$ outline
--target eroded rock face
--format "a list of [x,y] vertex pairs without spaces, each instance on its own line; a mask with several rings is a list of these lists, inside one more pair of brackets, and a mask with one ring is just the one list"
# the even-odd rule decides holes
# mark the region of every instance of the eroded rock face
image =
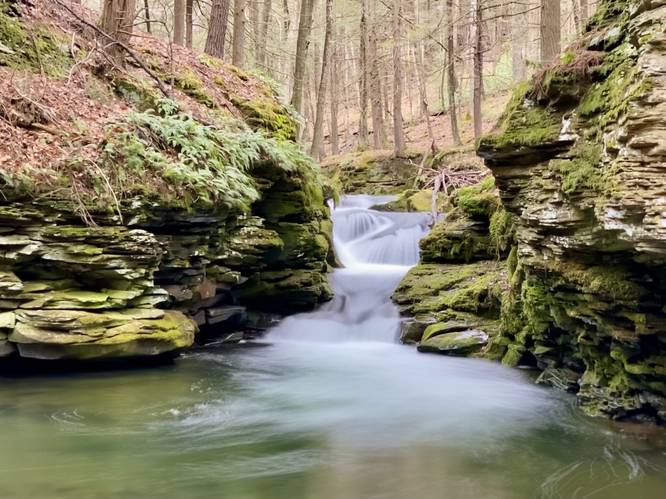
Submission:
[[666,420],[666,274],[666,76],[666,5],[659,1],[607,1],[602,3],[577,51],[565,54],[560,65],[546,69],[530,86],[520,89],[507,110],[501,132],[481,139],[479,152],[495,175],[505,208],[519,218],[517,237],[518,268],[511,275],[512,290],[504,302],[502,335],[494,345],[510,365],[529,360],[564,382],[552,383],[571,389],[571,373],[578,373],[578,396],[587,412],[619,418]]
[[256,325],[255,310],[283,314],[310,309],[333,295],[326,279],[330,224],[321,186],[313,179],[301,178],[264,165],[257,173],[264,195],[253,207],[253,213],[231,213],[227,211],[196,213],[137,204],[123,212],[128,225],[117,225],[117,220],[105,214],[95,218],[99,226],[84,226],[73,211],[60,207],[16,202],[0,204],[0,355],[42,359],[92,359],[159,355],[191,346],[197,331],[239,339],[236,331],[249,321]]

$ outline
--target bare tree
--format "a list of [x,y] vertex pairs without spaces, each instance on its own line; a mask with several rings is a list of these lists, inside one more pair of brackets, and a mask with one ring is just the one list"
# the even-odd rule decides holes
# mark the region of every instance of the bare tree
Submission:
[[[135,11],[135,0],[104,0],[103,9],[99,24],[101,29],[108,35],[119,42],[126,45],[130,42],[133,30],[134,17]],[[110,56],[120,64],[123,63],[122,51],[117,45],[110,45],[107,50]],[[105,39],[105,46],[107,44]]]
[[144,16],[146,24],[146,29],[148,33],[152,33],[151,20],[150,11],[149,0],[144,0]]
[[272,5],[272,0],[264,0],[263,5],[263,11],[261,17],[257,49],[257,62],[259,66],[264,67],[266,66],[266,57],[267,41],[269,34],[269,30]]
[[333,0],[326,0],[326,21],[324,45],[318,91],[312,144],[310,154],[316,157],[322,158],[323,125],[324,123],[324,115],[327,91],[328,75],[328,65],[331,59],[333,28]]
[[232,64],[240,68],[244,66],[245,34],[245,23],[246,25],[245,13],[247,4],[247,0],[234,0],[234,14],[233,33],[232,56]]
[[173,42],[178,45],[184,45],[185,39],[185,0],[174,0],[174,9],[173,32]]
[[483,36],[482,29],[483,17],[482,0],[472,0],[472,5],[473,9],[472,13],[473,17],[472,28],[473,50],[473,111],[474,133],[476,139],[482,135],[482,112],[483,82]]
[[193,8],[194,0],[186,0],[185,28],[185,46],[191,49],[193,45]]
[[303,104],[303,93],[307,53],[310,42],[310,36],[312,27],[314,0],[301,0],[301,6],[294,70],[292,96],[291,103],[298,113],[302,112]]
[[370,97],[373,131],[373,148],[380,149],[386,145],[386,132],[384,128],[384,109],[382,99],[382,86],[379,63],[379,57],[377,43],[377,25],[376,2],[372,0],[371,7],[371,21],[369,24],[367,54],[367,59],[369,75],[368,87],[370,92]]
[[455,74],[454,28],[454,19],[453,0],[447,0],[447,67],[447,81],[448,101],[449,113],[452,136],[455,145],[460,145],[461,143],[457,117],[457,107],[456,100],[457,80]]
[[362,0],[360,24],[360,40],[359,59],[360,59],[358,71],[359,79],[359,131],[358,144],[360,149],[366,149],[369,143],[368,140],[369,135],[368,128],[368,55],[367,47],[368,43],[368,0]]
[[405,140],[403,128],[402,103],[402,83],[403,85],[401,54],[400,46],[401,42],[401,33],[402,5],[401,0],[394,0],[393,7],[393,64],[394,68],[393,89],[393,120],[394,142],[394,153],[397,158],[404,153],[405,147]]
[[329,123],[331,147],[331,154],[336,156],[339,152],[338,123],[338,108],[339,98],[338,93],[339,89],[338,82],[338,78],[341,73],[338,40],[335,32],[333,30],[331,44],[331,59],[329,63],[330,93],[330,119]]
[[223,59],[225,50],[225,41],[230,5],[230,0],[213,0],[211,10],[210,18],[208,26],[208,32],[205,47],[205,52],[210,55]]
[[540,22],[541,54],[541,62],[545,64],[551,62],[559,55],[561,48],[561,9],[560,0],[541,0],[541,18]]

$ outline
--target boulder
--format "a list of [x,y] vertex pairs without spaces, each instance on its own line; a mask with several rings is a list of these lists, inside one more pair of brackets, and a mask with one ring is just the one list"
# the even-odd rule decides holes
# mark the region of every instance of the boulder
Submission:
[[488,336],[484,331],[476,330],[466,330],[458,332],[451,332],[447,334],[436,335],[420,342],[417,347],[418,351],[428,353],[438,353],[446,355],[459,356],[468,356],[481,351],[488,341]]

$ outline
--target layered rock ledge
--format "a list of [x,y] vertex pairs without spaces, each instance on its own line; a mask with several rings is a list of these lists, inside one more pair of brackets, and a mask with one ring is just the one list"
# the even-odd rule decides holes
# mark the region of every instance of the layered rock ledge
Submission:
[[588,25],[586,35],[567,51],[560,62],[542,70],[530,84],[518,89],[503,119],[500,132],[482,138],[477,149],[496,178],[505,209],[517,217],[517,266],[511,273],[511,291],[505,300],[501,334],[493,346],[507,364],[534,364],[544,371],[542,381],[576,392],[583,408],[591,414],[662,422],[666,421],[666,282],[664,272],[666,260],[666,47],[666,6],[662,1],[604,1]]
[[[0,364],[7,359],[82,360],[166,355],[192,345],[196,334],[238,341],[245,331],[261,330],[285,314],[307,310],[332,297],[326,276],[330,254],[331,224],[317,165],[296,146],[297,119],[291,109],[281,103],[271,84],[212,58],[179,48],[173,50],[147,35],[133,39],[133,47],[152,72],[128,64],[122,72],[106,66],[106,59],[93,50],[95,35],[81,19],[94,23],[96,14],[73,4],[70,10],[43,0],[0,3],[0,113],[0,147]],[[25,79],[35,94],[29,100],[14,87]],[[40,46],[38,58],[29,47]],[[48,73],[41,65],[48,59]]]

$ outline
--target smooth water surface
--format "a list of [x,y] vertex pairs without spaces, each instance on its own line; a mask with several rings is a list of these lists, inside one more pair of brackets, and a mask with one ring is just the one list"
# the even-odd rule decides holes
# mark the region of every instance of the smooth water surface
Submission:
[[151,369],[0,380],[0,498],[126,498],[331,499],[582,498],[661,498],[666,496],[666,441],[660,432],[638,439],[608,422],[587,419],[578,412],[571,397],[533,385],[528,374],[485,361],[417,354],[412,347],[397,345],[398,313],[387,298],[406,270],[418,260],[417,241],[427,231],[428,217],[422,214],[385,214],[368,210],[378,199],[358,196],[344,200],[334,213],[336,248],[346,268],[335,271],[331,278],[337,297],[318,311],[286,319],[259,343],[234,347],[208,347],[190,352],[171,365]]

